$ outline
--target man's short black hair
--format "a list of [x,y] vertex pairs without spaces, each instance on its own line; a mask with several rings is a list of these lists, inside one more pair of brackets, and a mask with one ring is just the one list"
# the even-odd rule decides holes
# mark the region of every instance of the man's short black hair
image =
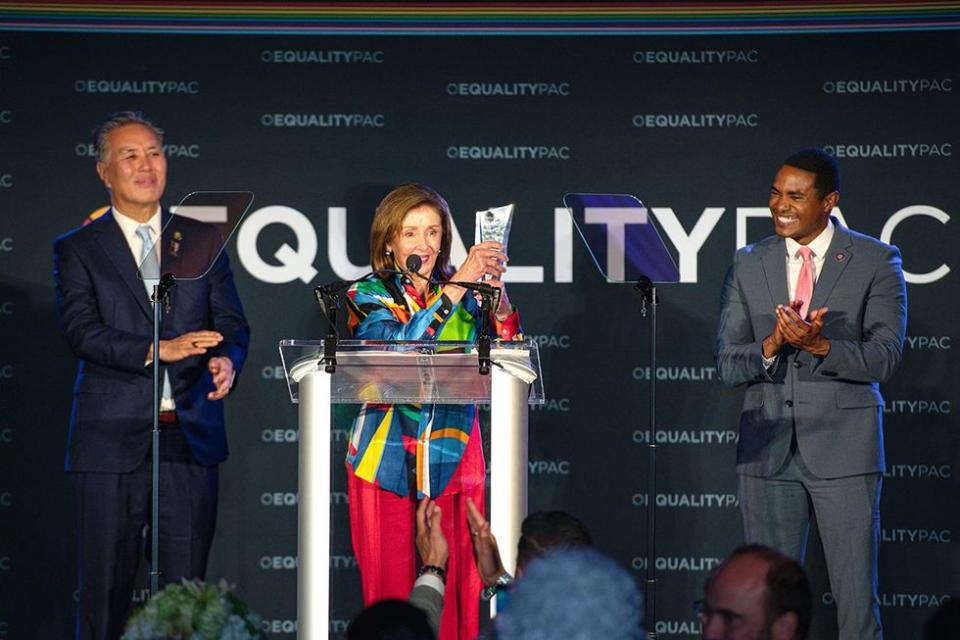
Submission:
[[517,567],[523,567],[531,560],[550,549],[576,547],[592,547],[592,539],[585,525],[575,517],[563,511],[538,511],[527,516],[521,526],[521,535],[518,545]]
[[798,619],[796,635],[796,640],[805,640],[811,624],[813,603],[812,589],[803,568],[796,560],[776,550],[761,544],[747,544],[737,548],[708,577],[705,587],[705,592],[716,573],[732,559],[743,556],[751,556],[765,561],[768,568],[765,581],[766,589],[766,597],[765,608],[768,620],[772,621],[789,612],[795,613]]
[[839,192],[841,188],[841,176],[839,166],[834,158],[821,149],[817,148],[805,148],[795,153],[786,159],[782,164],[811,172],[815,174],[814,186],[818,195],[821,199],[835,191]]
[[155,135],[162,146],[164,133],[162,129],[138,111],[119,111],[108,115],[106,119],[95,127],[91,133],[97,156],[98,162],[106,162],[108,153],[107,134],[116,129],[131,124],[138,124],[148,127]]
[[347,632],[347,640],[433,640],[434,636],[424,612],[407,601],[388,599],[377,602],[360,612],[349,625]]

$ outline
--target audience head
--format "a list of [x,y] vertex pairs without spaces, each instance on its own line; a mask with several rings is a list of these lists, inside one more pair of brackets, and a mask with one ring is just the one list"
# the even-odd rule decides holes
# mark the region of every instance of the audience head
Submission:
[[802,567],[795,560],[768,547],[754,544],[740,547],[712,572],[705,584],[700,616],[704,640],[730,639],[743,640],[805,640],[812,616],[812,591]]
[[518,543],[517,574],[521,575],[531,560],[552,549],[592,546],[592,540],[584,524],[572,515],[561,511],[538,511],[527,516],[521,526],[521,536]]
[[347,636],[348,640],[435,640],[426,615],[422,610],[405,601],[397,600],[383,600],[368,607],[355,617],[348,629]]
[[502,640],[548,640],[552,639],[575,640],[639,640],[644,638],[642,623],[642,597],[632,576],[609,558],[591,548],[570,548],[551,551],[533,560],[511,590],[509,607],[497,619],[497,639]]

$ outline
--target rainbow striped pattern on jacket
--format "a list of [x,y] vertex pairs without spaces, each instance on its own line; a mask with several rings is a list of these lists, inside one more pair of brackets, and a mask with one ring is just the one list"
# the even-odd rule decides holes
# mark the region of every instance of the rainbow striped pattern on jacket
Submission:
[[[418,497],[457,493],[465,486],[485,482],[482,452],[479,442],[471,443],[471,437],[479,438],[477,407],[470,405],[368,404],[362,406],[351,427],[347,459],[356,476],[401,496],[411,495],[415,489]],[[473,341],[476,337],[479,305],[471,295],[465,295],[460,303],[453,304],[438,286],[431,286],[424,297],[420,296],[408,278],[398,275],[384,279],[373,277],[352,286],[348,292],[349,327],[356,339],[377,340],[410,340]],[[502,329],[506,326],[519,327],[515,312],[505,323],[491,322],[491,328],[503,337]]]

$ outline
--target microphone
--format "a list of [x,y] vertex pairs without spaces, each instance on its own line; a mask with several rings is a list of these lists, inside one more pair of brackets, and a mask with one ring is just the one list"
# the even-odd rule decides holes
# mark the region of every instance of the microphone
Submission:
[[329,295],[332,294],[337,293],[351,286],[356,281],[350,281],[336,280],[329,283],[315,287],[315,295],[319,296],[325,294]]
[[655,306],[658,302],[656,293],[656,289],[651,279],[645,275],[641,275],[634,286],[641,294],[641,306],[640,310],[642,317],[646,317],[648,305]]
[[[393,269],[379,269],[370,272],[355,280],[337,280],[314,288],[314,294],[323,314],[327,318],[328,326],[326,338],[324,342],[324,355],[319,364],[324,367],[325,372],[332,374],[336,372],[337,362],[336,356],[338,340],[337,323],[337,312],[340,307],[340,293],[354,284],[375,275],[403,273]],[[413,256],[417,258],[418,265],[420,258]]]
[[446,283],[437,282],[419,273],[422,263],[421,259],[417,254],[412,254],[406,258],[405,264],[408,274],[414,274],[418,277],[426,280],[432,284],[452,284],[470,290],[476,291],[484,295],[492,296],[494,300],[493,306],[495,310],[499,305],[500,289],[491,285],[485,283],[481,283],[454,281],[450,281]]
[[[317,286],[314,291],[315,296],[318,302],[323,305],[322,297],[335,295],[355,284],[364,280],[374,275],[395,274],[402,274],[406,272],[390,269],[380,269],[371,271],[358,278],[351,280],[336,280],[323,285]],[[409,270],[412,258],[416,259],[417,270],[420,265],[420,257],[413,255],[407,259],[408,270]]]
[[492,362],[490,354],[491,344],[491,339],[488,333],[489,316],[493,313],[490,308],[492,300],[492,306],[495,310],[499,305],[501,290],[486,283],[451,281],[445,283],[437,282],[430,278],[419,273],[422,263],[421,258],[415,254],[411,254],[405,259],[405,264],[408,275],[415,275],[431,284],[450,284],[481,293],[482,299],[480,309],[480,330],[476,340],[479,371],[480,375],[489,375]]
[[156,300],[152,294],[150,299],[154,302],[163,302],[165,311],[169,312],[171,308],[171,304],[169,294],[172,289],[176,286],[177,282],[175,277],[172,273],[169,272],[162,274],[157,283],[155,290]]

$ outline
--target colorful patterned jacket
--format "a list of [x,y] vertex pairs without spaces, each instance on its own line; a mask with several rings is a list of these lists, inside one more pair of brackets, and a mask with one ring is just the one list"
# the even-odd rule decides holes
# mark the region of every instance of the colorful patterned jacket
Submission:
[[[362,406],[352,424],[346,460],[357,477],[399,495],[436,496],[461,492],[466,487],[484,483],[485,473],[479,432],[477,407],[473,405],[368,404]],[[441,286],[432,286],[423,300],[407,277],[396,275],[384,279],[373,277],[352,286],[348,292],[349,326],[355,339],[376,340],[410,340],[473,341],[476,335],[479,315],[479,305],[472,295],[465,295],[457,305],[441,292]],[[519,334],[519,316],[515,310],[504,322],[492,318],[491,326],[499,338],[512,339]]]

